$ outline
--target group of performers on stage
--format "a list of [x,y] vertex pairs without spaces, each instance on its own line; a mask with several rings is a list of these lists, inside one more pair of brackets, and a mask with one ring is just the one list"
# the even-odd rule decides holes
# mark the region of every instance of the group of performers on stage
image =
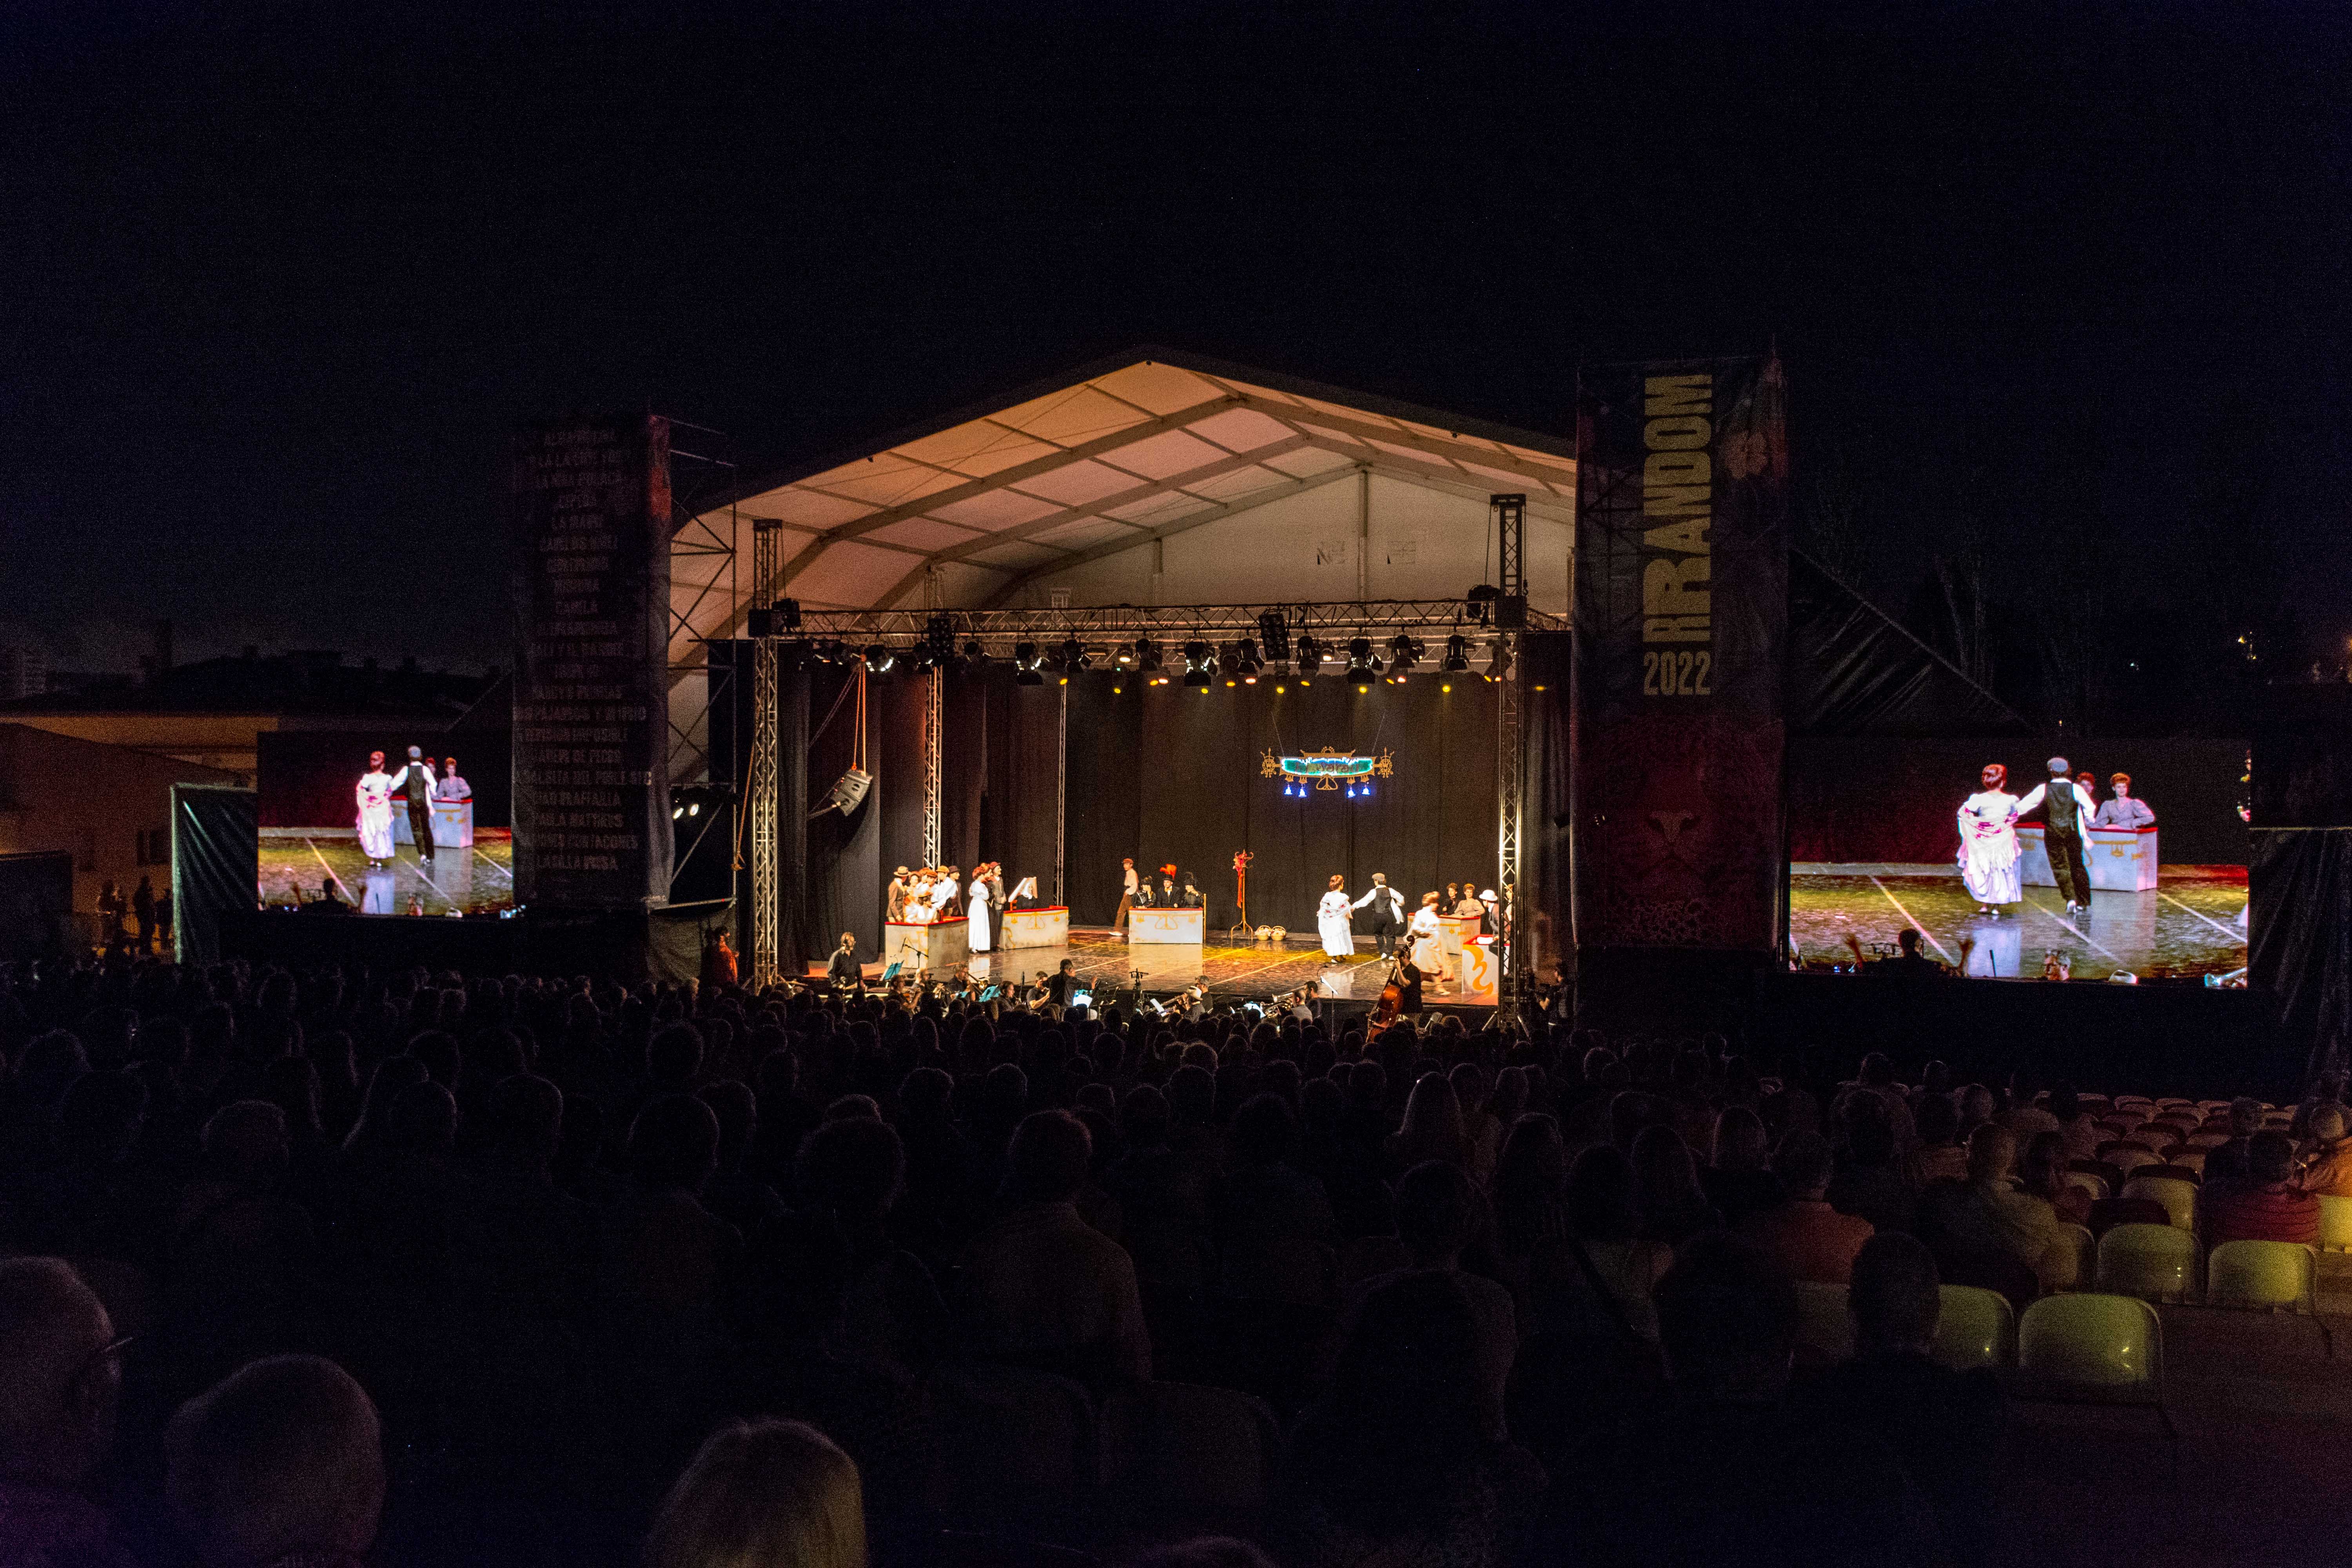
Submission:
[[1129,910],[1139,908],[1204,908],[1206,901],[1192,875],[1171,863],[1160,867],[1155,876],[1139,873],[1131,857],[1123,860],[1123,890],[1112,924],[1123,941],[1128,933]]
[[2021,901],[2021,850],[2015,828],[2021,816],[2038,808],[2044,813],[2044,840],[2053,877],[2070,914],[2089,909],[2092,890],[2085,853],[2093,828],[2136,829],[2155,824],[2153,809],[2130,794],[2130,777],[2122,772],[2111,775],[2112,796],[2096,803],[2094,776],[2086,772],[2075,776],[2064,757],[2053,757],[2047,762],[2048,780],[2021,797],[2007,792],[2005,767],[1990,763],[1980,771],[1981,788],[1960,804],[1957,819],[1959,836],[1958,865],[1965,884],[1984,915],[1999,916],[2000,906]]
[[968,950],[975,953],[991,951],[992,944],[992,911],[1003,909],[1006,897],[1001,864],[987,861],[977,867],[969,884],[964,884],[958,867],[924,868],[911,871],[905,866],[898,867],[886,892],[886,921],[895,924],[926,924],[961,917],[968,921]]
[[394,822],[393,802],[395,797],[403,800],[420,862],[431,863],[435,858],[430,811],[434,801],[462,802],[472,798],[469,785],[458,772],[457,758],[444,758],[444,769],[436,780],[433,760],[423,755],[419,745],[407,747],[407,761],[397,773],[386,774],[384,752],[371,752],[368,771],[358,780],[355,794],[358,837],[370,868],[380,868],[394,859]]
[[1360,898],[1349,900],[1341,876],[1334,874],[1318,906],[1318,926],[1328,963],[1339,963],[1355,956],[1353,917],[1355,910],[1370,909],[1370,926],[1379,953],[1392,960],[1392,975],[1417,987],[1423,978],[1434,977],[1450,984],[1453,978],[1445,964],[1441,916],[1478,919],[1488,931],[1495,926],[1495,894],[1478,892],[1474,883],[1451,883],[1444,893],[1433,890],[1423,894],[1418,908],[1407,918],[1402,893],[1390,885],[1384,874],[1375,872],[1370,889]]

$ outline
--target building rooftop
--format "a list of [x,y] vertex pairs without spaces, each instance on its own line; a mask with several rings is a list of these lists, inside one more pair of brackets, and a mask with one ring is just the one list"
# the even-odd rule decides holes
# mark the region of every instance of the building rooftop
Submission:
[[0,718],[19,714],[180,712],[457,718],[472,707],[497,678],[422,669],[413,660],[387,668],[370,659],[351,665],[335,650],[297,650],[261,658],[257,652],[173,666],[142,679],[130,676],[102,677],[79,689],[0,702]]

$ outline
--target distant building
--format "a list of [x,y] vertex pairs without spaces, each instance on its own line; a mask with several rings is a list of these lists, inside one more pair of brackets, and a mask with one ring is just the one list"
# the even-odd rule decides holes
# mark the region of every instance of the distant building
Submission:
[[285,730],[348,730],[394,720],[442,730],[467,714],[493,683],[488,678],[422,670],[410,659],[395,668],[380,668],[373,658],[353,666],[333,650],[299,650],[264,658],[253,647],[241,656],[173,665],[163,643],[142,683],[126,677],[99,680],[68,691],[45,691],[0,701],[0,721],[107,745],[134,748],[231,775],[218,782],[254,784],[259,733]]
[[74,855],[74,909],[83,915],[94,910],[103,881],[118,881],[127,897],[145,874],[159,896],[170,890],[171,789],[174,784],[237,784],[235,773],[138,750],[69,737],[22,723],[0,722],[0,852],[65,851]]
[[0,647],[0,702],[43,695],[48,690],[48,661],[44,651],[34,647],[8,646]]

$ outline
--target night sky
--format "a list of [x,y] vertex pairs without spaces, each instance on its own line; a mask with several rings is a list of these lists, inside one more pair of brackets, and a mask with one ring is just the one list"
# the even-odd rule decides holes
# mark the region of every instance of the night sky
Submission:
[[[372,22],[346,5],[18,5],[0,24],[0,641],[43,641],[65,668],[131,668],[153,617],[174,619],[183,659],[259,642],[473,668],[506,662],[496,488],[506,428],[575,408],[651,408],[722,430],[752,470],[822,453],[1074,363],[1147,340],[1540,429],[1565,429],[1579,362],[1779,348],[1790,368],[1800,472],[1840,476],[1846,567],[1899,611],[1964,510],[1980,520],[1996,596],[2037,604],[2056,534],[2160,618],[2221,574],[2277,595],[2314,647],[2341,659],[2352,622],[2346,487],[2352,32],[2331,5],[1979,7],[1187,5],[1166,4],[406,6]],[[2257,526],[2217,531],[2198,515],[2218,440]]]

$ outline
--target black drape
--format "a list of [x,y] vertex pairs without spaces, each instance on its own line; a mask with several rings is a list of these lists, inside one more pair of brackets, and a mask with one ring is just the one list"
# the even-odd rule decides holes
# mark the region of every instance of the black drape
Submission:
[[257,902],[258,833],[257,799],[253,791],[210,785],[173,785],[172,896],[177,957],[180,963],[209,963],[219,957],[218,917],[223,911],[253,910]]
[[[984,777],[974,858],[996,859],[1004,866],[1008,891],[1024,877],[1036,877],[1040,904],[1060,901],[1053,873],[1059,800],[1060,718],[1065,689],[1056,685],[1020,687],[1010,666],[998,664],[961,689],[964,712],[980,708],[985,734]],[[949,733],[959,733],[952,720]]]
[[2282,1023],[2291,1034],[2327,1047],[2342,1044],[2352,1023],[2352,828],[2280,828],[2253,832],[2249,875],[2249,984],[2276,994]]
[[[847,816],[828,807],[807,822],[807,908],[814,946],[829,950],[844,930],[856,934],[861,949],[870,954],[879,952],[883,894],[888,868],[882,862],[881,780]],[[806,751],[806,796],[812,811],[825,799],[835,780],[853,764],[856,752],[855,672],[829,668],[782,678],[807,681],[813,733]],[[869,702],[867,719],[869,770],[879,752],[877,735],[878,710]],[[881,681],[869,682],[869,694],[879,691]]]

